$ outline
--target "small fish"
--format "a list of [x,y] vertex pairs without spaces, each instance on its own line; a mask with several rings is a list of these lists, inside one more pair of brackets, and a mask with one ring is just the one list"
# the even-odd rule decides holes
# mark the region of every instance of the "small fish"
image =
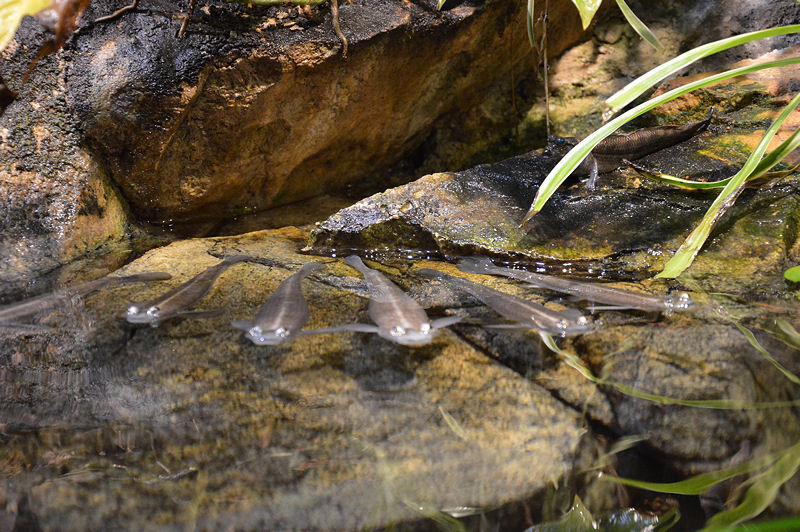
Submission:
[[663,296],[658,296],[609,287],[594,283],[573,280],[508,268],[499,267],[493,264],[489,258],[465,258],[458,262],[458,269],[466,273],[499,275],[527,282],[534,286],[569,294],[579,299],[602,303],[611,306],[605,307],[594,307],[600,309],[615,310],[632,309],[662,312],[669,314],[675,311],[690,309],[695,306],[688,293],[680,293],[677,298],[670,294]]
[[309,319],[310,313],[308,306],[303,296],[301,285],[304,278],[311,274],[324,269],[324,264],[317,262],[311,262],[301,267],[299,271],[284,280],[261,307],[253,321],[236,320],[232,322],[231,326],[246,332],[245,336],[256,345],[274,345],[284,342],[297,335],[305,333],[301,329]]
[[581,163],[575,171],[575,175],[586,175],[590,177],[589,188],[593,188],[599,174],[609,172],[623,165],[625,161],[633,161],[655,152],[682,142],[707,129],[711,121],[714,110],[712,106],[707,119],[692,124],[680,125],[669,125],[640,129],[629,133],[613,134],[602,140]]
[[246,255],[235,255],[226,258],[219,263],[206,269],[201,273],[158,298],[146,303],[130,305],[127,309],[125,317],[128,322],[138,324],[146,323],[153,327],[157,327],[159,323],[176,316],[192,314],[196,315],[212,313],[217,311],[190,311],[186,310],[207,294],[218,277],[229,267],[241,262],[259,262],[256,258]]
[[582,315],[576,309],[571,309],[560,312],[554,311],[536,303],[478,284],[462,278],[451,276],[437,270],[429,269],[422,269],[417,272],[426,277],[442,280],[471,294],[502,316],[517,323],[512,325],[491,325],[486,327],[499,328],[529,328],[562,335],[571,334],[579,334],[593,331],[595,327],[591,319]]
[[350,255],[343,262],[363,273],[371,294],[368,309],[369,316],[376,325],[356,323],[325,329],[319,329],[314,332],[332,332],[344,330],[375,333],[384,338],[399,344],[417,346],[431,342],[437,330],[458,322],[462,318],[455,316],[442,318],[431,321],[421,306],[381,273],[366,266],[358,256]]
[[83,297],[96,291],[120,285],[141,282],[147,282],[170,279],[172,275],[161,272],[147,272],[125,276],[108,276],[85,283],[52,292],[0,307],[0,323],[11,323],[17,320],[22,319],[64,303],[75,297]]

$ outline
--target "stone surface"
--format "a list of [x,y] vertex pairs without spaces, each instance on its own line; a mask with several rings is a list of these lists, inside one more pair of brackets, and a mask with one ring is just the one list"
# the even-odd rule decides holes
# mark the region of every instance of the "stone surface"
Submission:
[[[41,317],[39,323],[54,329],[4,329],[0,350],[0,416],[4,441],[0,454],[6,509],[24,499],[43,529],[58,527],[67,518],[74,528],[173,528],[193,525],[207,530],[230,526],[247,529],[357,529],[422,517],[446,508],[494,506],[534,494],[583,466],[577,460],[583,430],[579,413],[554,398],[548,391],[495,362],[450,331],[443,331],[433,344],[416,350],[397,346],[375,336],[345,334],[301,337],[290,345],[273,348],[254,347],[228,322],[251,316],[279,282],[313,257],[298,254],[304,234],[289,229],[222,239],[189,240],[155,250],[125,267],[123,272],[158,270],[174,273],[174,280],[158,284],[122,287]],[[226,308],[220,317],[190,319],[132,330],[118,318],[129,302],[150,298],[220,260],[213,256],[245,252],[265,258],[276,265],[240,264],[225,272],[198,308]],[[328,268],[303,284],[312,310],[311,328],[367,319],[363,280],[338,260],[328,260]],[[390,275],[407,285],[411,280],[390,268]]]

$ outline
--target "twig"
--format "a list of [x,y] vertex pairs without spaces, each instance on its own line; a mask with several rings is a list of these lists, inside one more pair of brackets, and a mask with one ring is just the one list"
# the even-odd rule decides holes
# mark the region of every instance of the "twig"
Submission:
[[96,23],[99,22],[103,22],[111,20],[119,16],[128,11],[135,9],[137,5],[139,0],[133,0],[130,4],[119,9],[108,15],[97,18],[93,21]]
[[192,16],[197,0],[190,0],[189,8],[183,20],[180,28],[178,34],[178,38],[182,37],[185,31]]
[[342,42],[343,48],[342,56],[346,58],[347,54],[348,46],[348,42],[341,30],[339,23],[339,19],[338,0],[330,0],[331,4],[331,8],[332,20],[333,27],[336,34]]

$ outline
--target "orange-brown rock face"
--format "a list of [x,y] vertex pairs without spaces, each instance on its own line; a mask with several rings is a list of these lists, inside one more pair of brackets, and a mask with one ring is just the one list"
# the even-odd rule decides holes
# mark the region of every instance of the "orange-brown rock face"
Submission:
[[[86,135],[137,214],[153,223],[220,220],[336,190],[397,163],[428,141],[436,128],[483,129],[483,135],[505,131],[514,109],[503,104],[499,117],[490,100],[511,93],[510,79],[532,69],[533,57],[525,32],[523,3],[502,1],[466,2],[441,12],[404,0],[364,0],[340,5],[340,24],[351,45],[346,59],[332,30],[328,8],[315,8],[317,17],[301,15],[297,8],[246,9],[212,5],[205,11],[198,10],[182,40],[173,35],[176,24],[150,14],[128,13],[115,25],[92,27],[91,41],[76,43],[83,54],[75,59],[69,82],[74,105],[86,126]],[[424,151],[450,167],[464,163],[475,150],[471,145],[422,147]],[[557,20],[569,27],[550,48],[557,50],[580,35],[574,8],[566,1]]]

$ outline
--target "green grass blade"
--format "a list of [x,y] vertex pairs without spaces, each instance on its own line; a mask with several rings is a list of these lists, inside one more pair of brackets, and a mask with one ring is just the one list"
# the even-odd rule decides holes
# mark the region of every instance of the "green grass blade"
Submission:
[[781,161],[787,156],[800,146],[800,129],[797,129],[785,140],[776,148],[762,159],[754,171],[751,180],[764,174]]
[[742,464],[707,473],[700,474],[678,482],[666,483],[649,482],[611,476],[601,477],[607,480],[624,485],[656,492],[684,495],[698,495],[704,493],[713,486],[723,481],[769,467],[781,457],[781,453],[771,453]]
[[51,0],[7,0],[0,3],[0,51],[4,48],[13,37],[21,20],[24,15],[32,15],[50,5]]
[[800,384],[800,379],[793,373],[788,370],[774,358],[770,354],[757,340],[751,331],[733,320],[733,323],[745,337],[752,346],[767,360],[774,366],[789,380],[795,384]]
[[747,179],[754,171],[765,152],[769,143],[788,116],[800,103],[800,93],[799,92],[784,109],[766,132],[739,172],[731,178],[731,180],[720,193],[697,226],[666,265],[663,271],[655,277],[668,278],[673,278],[678,276],[690,266],[702,246],[705,242],[716,222],[733,203],[743,188]]
[[658,39],[652,32],[635,14],[626,3],[624,0],[616,0],[618,6],[628,22],[641,37],[659,51],[663,50],[663,46]]
[[536,48],[535,36],[534,23],[534,6],[535,0],[527,0],[527,9],[526,22],[527,32],[531,48]]
[[620,127],[629,121],[662,104],[694,90],[727,79],[759,70],[800,63],[800,57],[793,57],[780,60],[760,63],[734,69],[713,75],[707,77],[674,89],[657,97],[647,101],[627,111],[606,124],[588,136],[569,151],[566,156],[562,158],[547,176],[540,186],[530,209],[522,221],[523,225],[541,210],[551,196],[599,142],[613,133]]
[[583,28],[585,31],[588,27],[601,4],[603,0],[571,0],[578,10],[581,18]]
[[759,515],[775,500],[782,485],[792,478],[800,467],[800,443],[781,452],[779,459],[755,482],[748,488],[741,503],[732,509],[718,513],[709,520],[704,531],[709,531],[723,529],[753,518]]
[[625,106],[660,81],[699,59],[742,44],[763,38],[800,32],[800,25],[787,25],[735,36],[706,44],[688,51],[669,61],[651,70],[633,81],[606,100],[609,111],[613,113]]
[[723,399],[699,400],[683,399],[663,396],[642,391],[632,386],[605,380],[594,375],[583,363],[578,356],[563,350],[558,347],[552,335],[548,333],[540,332],[540,336],[547,348],[563,357],[565,363],[577,371],[588,380],[597,384],[614,388],[626,395],[664,405],[674,405],[701,408],[727,410],[752,410],[772,408],[800,406],[800,400],[790,401],[762,402],[751,402],[739,400]]
[[734,532],[795,532],[800,529],[800,517],[788,517],[790,518],[785,518],[741,525],[734,528],[728,529]]

